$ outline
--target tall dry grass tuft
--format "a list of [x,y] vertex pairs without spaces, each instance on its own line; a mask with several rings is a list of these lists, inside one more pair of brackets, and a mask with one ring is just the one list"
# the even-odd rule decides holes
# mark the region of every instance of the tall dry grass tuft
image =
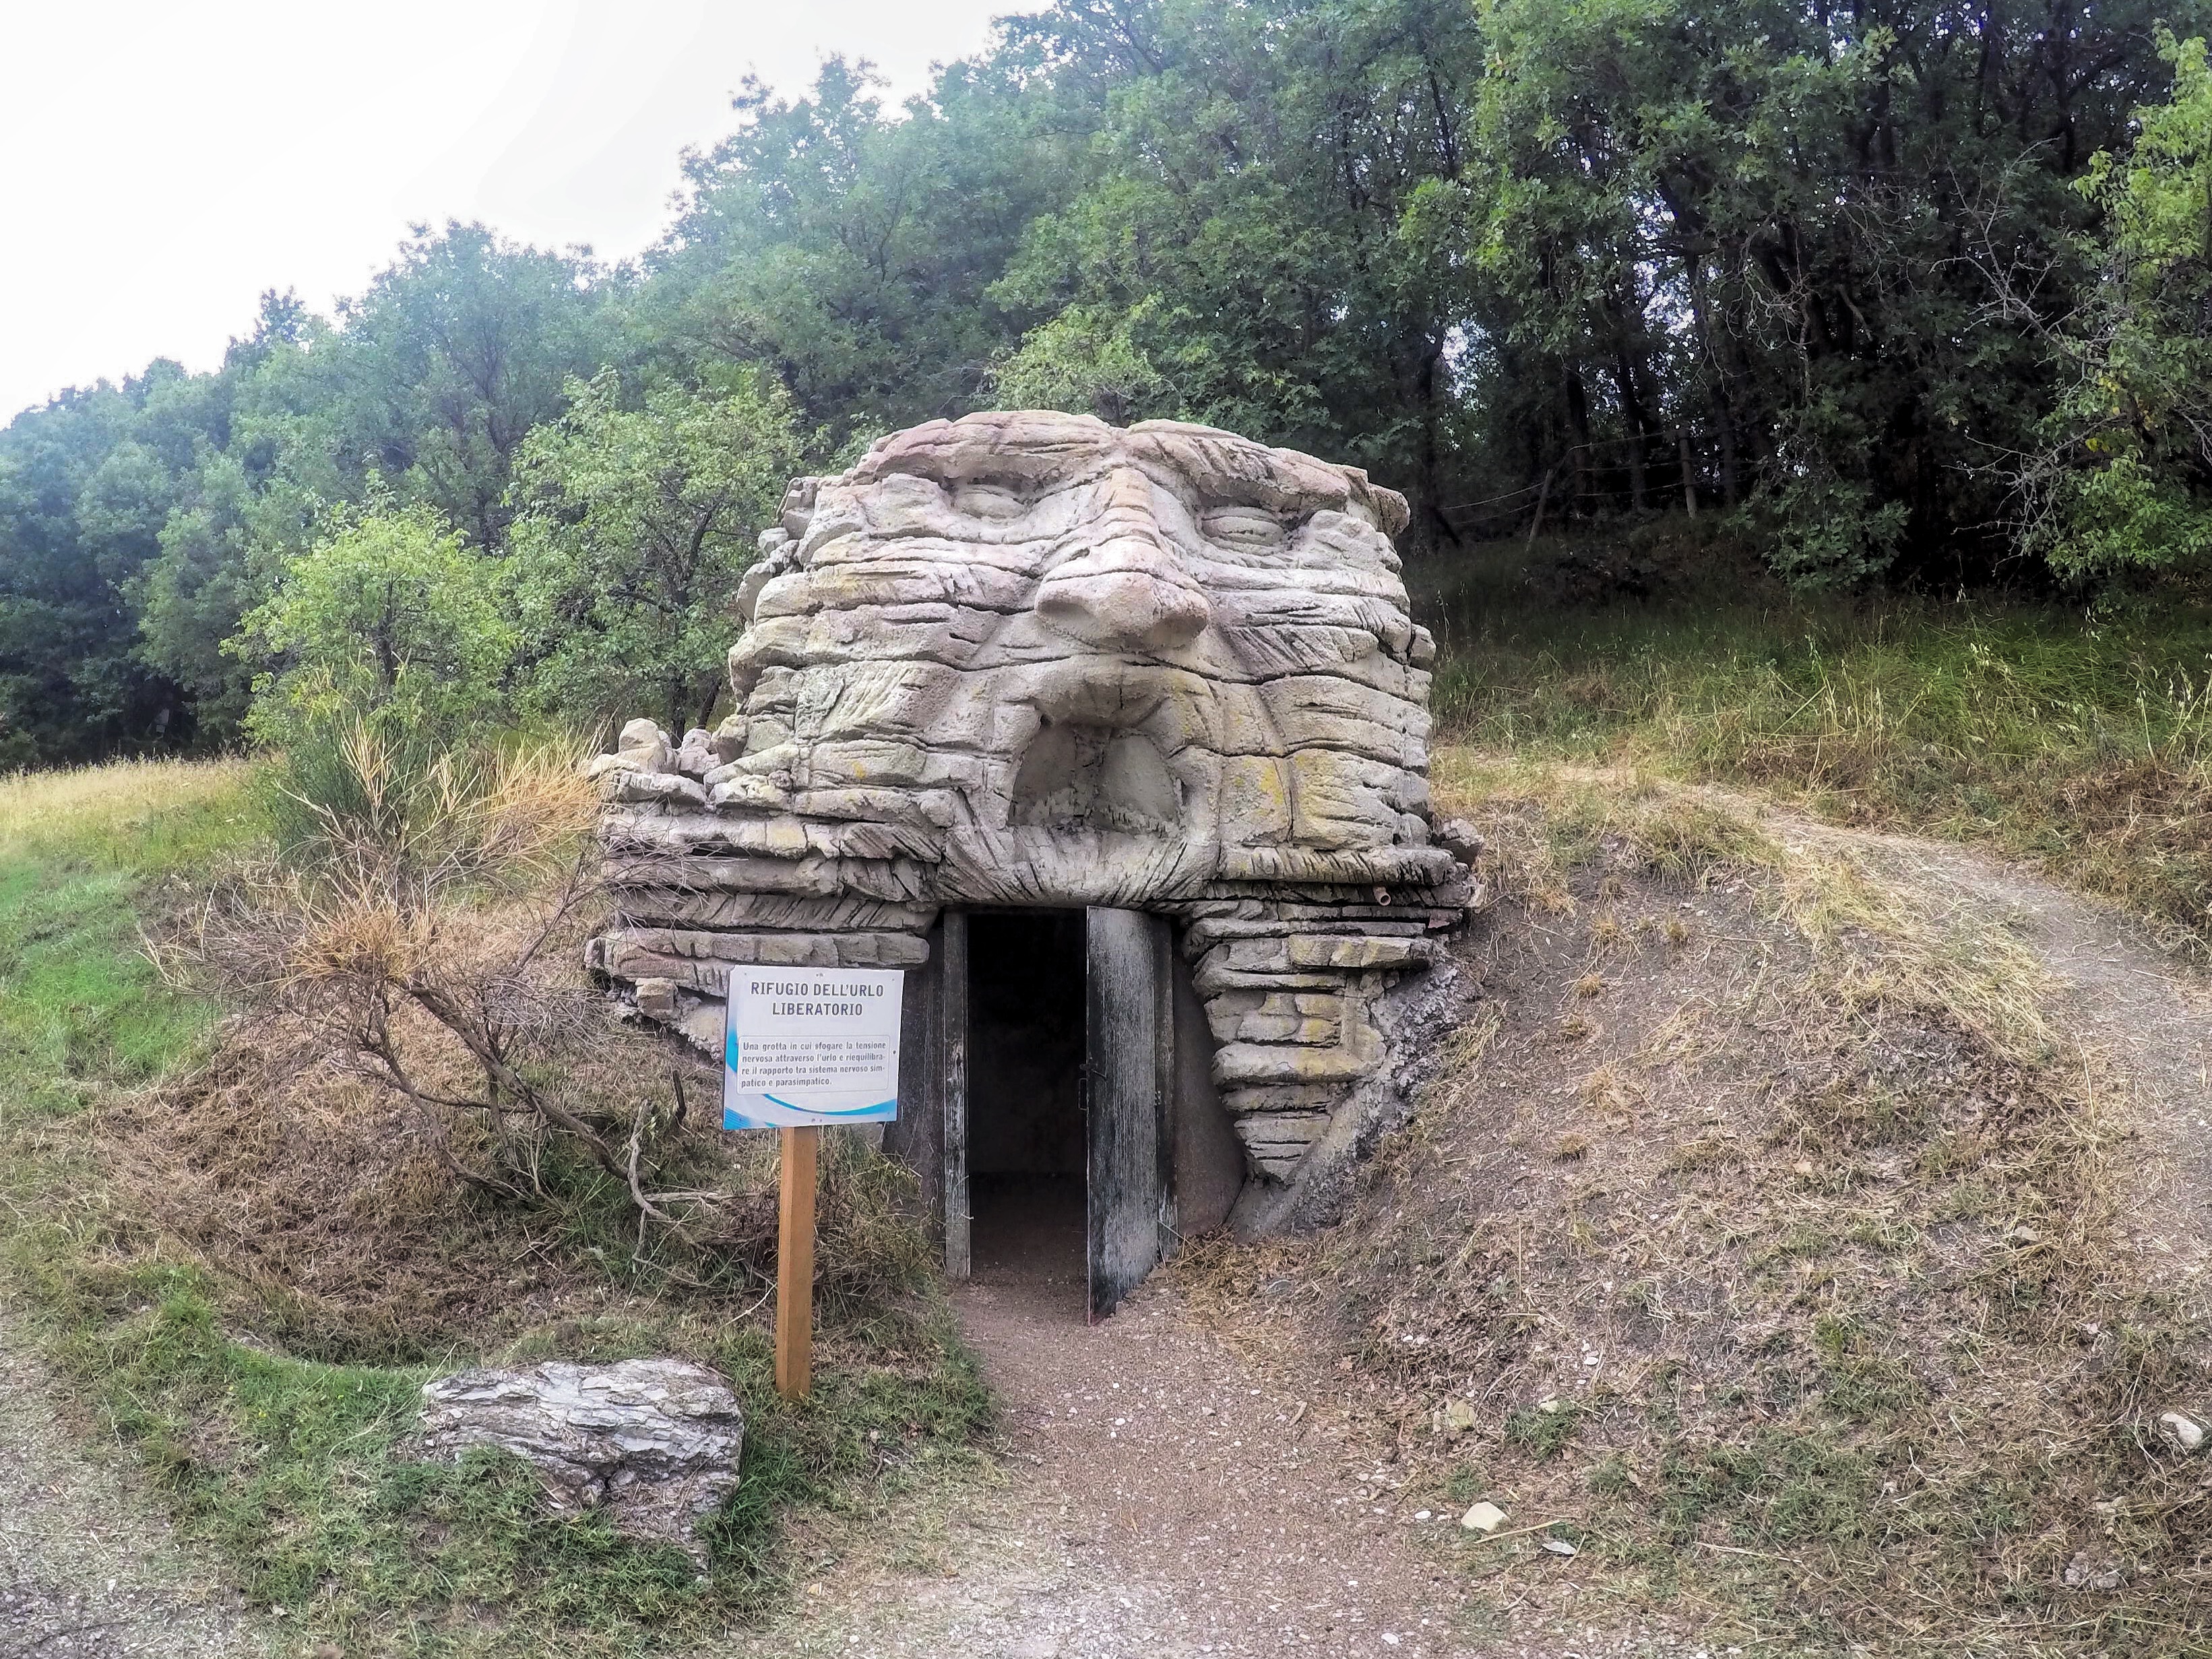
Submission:
[[268,787],[281,842],[291,862],[318,876],[337,872],[390,890],[399,902],[428,902],[455,884],[489,881],[526,885],[542,881],[575,856],[589,836],[597,794],[582,771],[589,745],[568,738],[477,749],[434,748],[357,719],[342,724],[325,748],[289,754]]
[[577,1085],[611,1015],[578,978],[551,965],[552,955],[573,960],[600,902],[590,833],[596,799],[570,744],[544,744],[486,754],[411,750],[358,721],[310,769],[294,765],[283,787],[310,835],[292,837],[288,851],[222,882],[169,944],[172,961],[256,994],[264,1019],[313,1034],[366,1079],[393,1092],[413,1108],[419,1137],[455,1177],[484,1193],[518,1202],[547,1196],[546,1159],[576,1153],[627,1191],[641,1220],[681,1230],[685,1210],[713,1202],[698,1190],[647,1191],[653,1140],[681,1118],[683,1103],[638,1098],[623,1115]]

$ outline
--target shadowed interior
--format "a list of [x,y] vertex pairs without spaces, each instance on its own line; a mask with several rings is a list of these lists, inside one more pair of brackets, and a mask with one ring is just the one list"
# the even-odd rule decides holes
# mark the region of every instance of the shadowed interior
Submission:
[[1085,1040],[1085,918],[1080,910],[977,913],[969,921],[969,1162],[974,1272],[981,1279],[1070,1287],[1069,1310],[1080,1312],[1085,1275],[1085,1133],[1081,1085]]

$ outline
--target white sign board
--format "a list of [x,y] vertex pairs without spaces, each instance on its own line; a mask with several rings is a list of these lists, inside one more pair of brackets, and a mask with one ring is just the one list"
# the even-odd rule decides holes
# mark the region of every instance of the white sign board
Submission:
[[890,1121],[896,1117],[903,972],[896,969],[829,969],[733,966],[731,969],[725,1048],[724,1128],[737,1129]]

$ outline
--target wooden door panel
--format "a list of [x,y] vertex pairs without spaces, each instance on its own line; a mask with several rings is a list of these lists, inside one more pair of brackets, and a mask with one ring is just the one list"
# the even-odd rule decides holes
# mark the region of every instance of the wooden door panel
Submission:
[[968,915],[961,910],[947,909],[942,921],[940,977],[942,1066],[941,1097],[943,1164],[942,1178],[945,1228],[945,1264],[947,1278],[962,1281],[970,1277],[970,1186],[968,1164],[969,940]]
[[1087,1224],[1091,1316],[1094,1321],[1108,1316],[1159,1261],[1165,1180],[1165,1108],[1172,1061],[1172,1008],[1166,919],[1127,910],[1094,907],[1086,912]]

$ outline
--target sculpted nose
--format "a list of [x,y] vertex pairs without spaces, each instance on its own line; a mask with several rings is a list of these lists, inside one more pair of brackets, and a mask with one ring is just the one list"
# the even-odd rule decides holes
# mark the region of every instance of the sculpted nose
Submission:
[[1048,572],[1039,588],[1037,611],[1054,629],[1098,648],[1158,652],[1185,644],[1202,631],[1211,618],[1207,601],[1159,535],[1152,514],[1149,483],[1132,468],[1110,476],[1099,524],[1100,539]]
[[1037,611],[1054,629],[1101,648],[1163,651],[1187,643],[1204,629],[1211,615],[1205,598],[1153,545],[1131,539],[1117,538],[1055,568],[1041,584]]

